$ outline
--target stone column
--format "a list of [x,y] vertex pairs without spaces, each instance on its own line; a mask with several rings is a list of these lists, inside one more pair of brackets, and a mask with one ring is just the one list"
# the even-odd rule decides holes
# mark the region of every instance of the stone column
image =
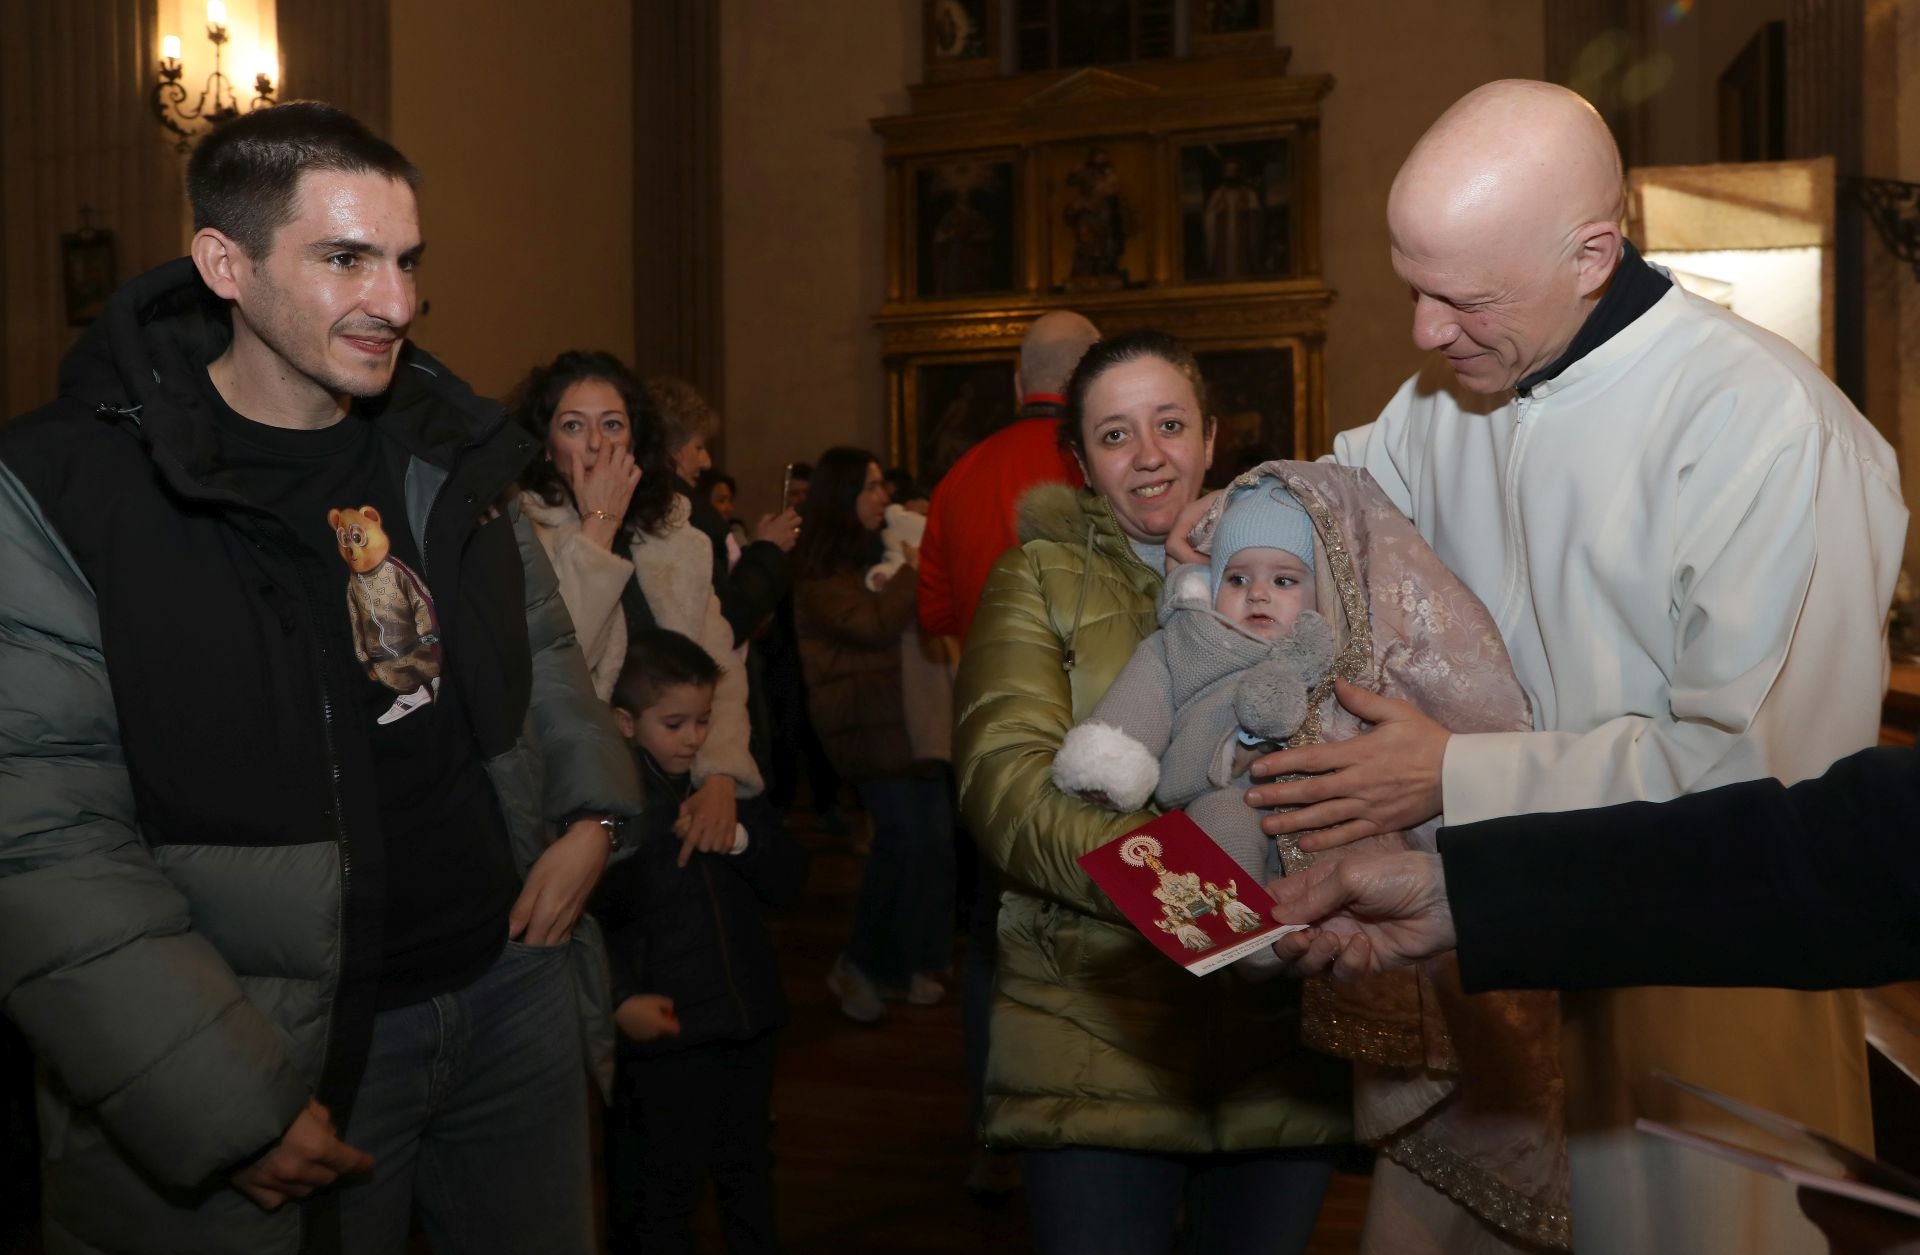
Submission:
[[634,7],[634,256],[635,366],[643,375],[672,374],[692,382],[724,414],[721,283],[722,279],[718,4],[707,0],[652,0]]

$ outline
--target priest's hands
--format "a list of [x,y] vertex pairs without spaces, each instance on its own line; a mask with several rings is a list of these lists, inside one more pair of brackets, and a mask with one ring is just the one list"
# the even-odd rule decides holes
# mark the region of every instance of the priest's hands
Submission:
[[1375,726],[1346,741],[1282,750],[1253,762],[1251,775],[1259,780],[1287,774],[1319,773],[1303,779],[1261,784],[1248,791],[1246,801],[1255,808],[1289,806],[1299,809],[1263,816],[1262,829],[1270,836],[1304,832],[1299,848],[1309,853],[1332,849],[1372,835],[1413,829],[1442,811],[1442,771],[1449,732],[1409,702],[1384,697],[1340,680],[1335,693],[1342,707]]
[[1273,949],[1291,974],[1302,977],[1330,974],[1337,980],[1349,980],[1413,964],[1454,948],[1456,940],[1440,856],[1423,852],[1405,852],[1383,855],[1327,859],[1267,886],[1275,902],[1273,917],[1280,922],[1311,925],[1307,931],[1288,934],[1276,942]]

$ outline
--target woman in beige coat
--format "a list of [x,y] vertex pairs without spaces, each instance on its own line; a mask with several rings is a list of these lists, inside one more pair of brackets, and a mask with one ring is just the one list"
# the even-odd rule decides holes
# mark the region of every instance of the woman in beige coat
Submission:
[[651,625],[675,631],[700,643],[722,668],[708,739],[693,768],[695,791],[682,807],[682,838],[701,850],[726,850],[734,843],[737,798],[757,795],[764,787],[749,748],[746,671],[713,587],[708,537],[689,525],[689,501],[676,492],[656,417],[641,382],[611,353],[571,350],[530,374],[517,391],[512,407],[516,419],[542,443],[544,452],[522,476],[522,505],[554,567],[598,696],[608,698],[621,668],[631,634]]

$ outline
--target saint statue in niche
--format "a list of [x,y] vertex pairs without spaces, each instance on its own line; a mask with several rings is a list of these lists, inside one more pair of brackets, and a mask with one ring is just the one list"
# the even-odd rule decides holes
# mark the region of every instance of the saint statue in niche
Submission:
[[1073,264],[1065,286],[1068,291],[1125,287],[1129,276],[1121,264],[1132,227],[1132,214],[1117,171],[1105,151],[1093,148],[1082,163],[1067,172],[1066,181],[1070,194],[1063,214],[1073,242]]

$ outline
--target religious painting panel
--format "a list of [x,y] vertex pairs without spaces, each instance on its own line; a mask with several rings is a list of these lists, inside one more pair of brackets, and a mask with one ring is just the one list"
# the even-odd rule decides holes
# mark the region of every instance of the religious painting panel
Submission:
[[1211,55],[1269,50],[1273,49],[1272,0],[1188,0],[1189,48],[1194,55]]
[[1178,207],[1180,220],[1182,277],[1189,283],[1264,281],[1292,278],[1298,274],[1296,195],[1298,180],[1294,137],[1290,132],[1261,137],[1189,141],[1178,150]]
[[907,411],[913,418],[903,459],[918,484],[930,491],[956,460],[979,441],[1008,425],[1016,416],[1014,377],[1016,364],[1013,355],[925,361],[914,364],[906,373]]
[[1222,486],[1238,474],[1269,459],[1301,456],[1296,436],[1301,376],[1296,363],[1297,346],[1291,345],[1200,350],[1196,354],[1207,389],[1208,406],[1217,421],[1214,458],[1205,482],[1210,489]]
[[1057,146],[1047,150],[1039,167],[1044,171],[1048,281],[1055,294],[1144,287],[1151,276],[1155,205],[1155,144],[1148,139],[1105,140]]
[[908,271],[916,277],[916,296],[925,299],[1009,292],[1017,286],[1019,230],[1016,163],[1011,155],[970,155],[925,163],[914,168],[912,182],[912,229],[908,238],[915,254]]
[[1001,0],[926,0],[923,10],[924,53],[923,58],[925,82],[939,82],[994,76],[999,70],[997,17]]

